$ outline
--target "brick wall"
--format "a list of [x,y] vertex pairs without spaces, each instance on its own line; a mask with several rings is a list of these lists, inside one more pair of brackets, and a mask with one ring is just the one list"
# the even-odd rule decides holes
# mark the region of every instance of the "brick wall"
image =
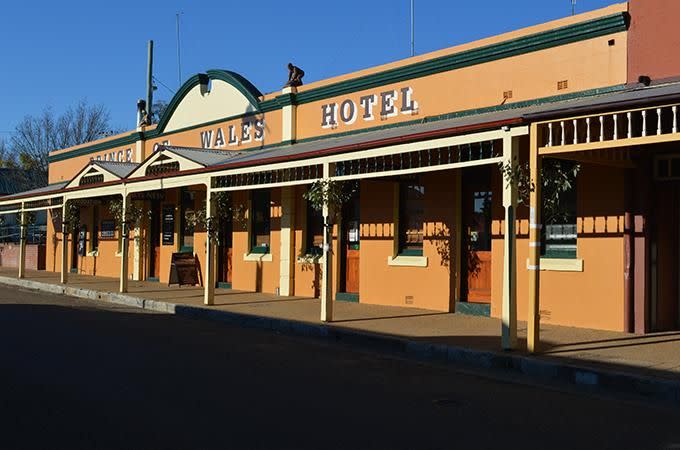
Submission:
[[[45,245],[26,245],[26,269],[33,270],[45,270],[45,260],[46,252]],[[0,244],[0,266],[3,267],[18,268],[19,260],[19,244]]]

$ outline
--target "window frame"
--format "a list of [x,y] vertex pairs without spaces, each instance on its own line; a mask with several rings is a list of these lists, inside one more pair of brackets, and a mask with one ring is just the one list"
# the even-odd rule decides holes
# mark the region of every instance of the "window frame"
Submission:
[[[304,243],[304,253],[306,256],[317,257],[323,254],[324,221],[322,212],[313,208],[311,202],[305,200],[305,216]],[[314,243],[314,237],[321,235],[321,245],[315,246]],[[319,234],[312,233],[312,229],[315,225],[319,226]],[[312,221],[319,221],[316,224]]]
[[[578,260],[578,190],[579,178],[577,174],[573,181],[573,188],[567,193],[563,193],[560,199],[560,212],[565,208],[565,203],[569,203],[566,207],[572,210],[564,214],[569,214],[569,222],[548,224],[545,215],[545,205],[544,198],[545,190],[541,190],[541,205],[542,217],[541,238],[541,259],[560,260]],[[563,228],[562,235],[565,234],[564,227],[573,227],[573,239],[548,239],[547,235],[549,228],[554,226]],[[562,164],[578,164],[567,160],[555,158],[545,158],[542,165],[550,164],[556,161]],[[563,250],[555,249],[551,249],[551,245],[569,245],[573,248]],[[569,244],[559,244],[560,241],[565,241],[573,242],[573,245]]]
[[[249,245],[251,254],[267,254],[271,253],[271,189],[258,189],[251,191],[250,199],[249,230]],[[256,219],[257,215],[256,208],[263,207],[262,211],[265,218],[262,222],[263,230],[266,230],[269,237],[269,243],[265,246],[257,245],[257,237],[266,233],[258,234]],[[263,201],[263,205],[258,204],[258,201]]]
[[[421,257],[424,255],[425,225],[425,196],[426,188],[421,176],[417,176],[409,179],[400,179],[395,190],[395,199],[397,204],[395,210],[395,220],[396,224],[395,229],[396,233],[395,246],[395,256],[406,256]],[[409,222],[409,216],[418,214],[410,212],[408,214],[405,210],[407,200],[406,193],[409,186],[419,186],[422,190],[422,195],[420,208],[421,222],[421,237],[419,245],[406,244],[406,222]],[[408,248],[410,247],[420,247],[418,248]]]

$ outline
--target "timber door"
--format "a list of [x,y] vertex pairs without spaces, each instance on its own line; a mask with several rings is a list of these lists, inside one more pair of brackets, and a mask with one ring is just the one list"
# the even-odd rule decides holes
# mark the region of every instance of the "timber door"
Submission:
[[491,175],[489,166],[465,171],[464,170],[462,216],[464,233],[463,237],[465,253],[464,268],[466,275],[463,280],[466,285],[464,292],[466,301],[477,303],[491,303],[491,236],[492,202]]
[[232,219],[223,219],[223,224],[220,229],[220,242],[218,248],[218,276],[217,281],[230,289],[232,281],[232,250],[233,246],[232,241]]
[[662,331],[677,330],[680,326],[680,261],[680,184],[674,183],[658,183],[657,188],[656,221],[656,268],[657,278],[656,299],[652,314],[652,326],[654,331]]
[[343,207],[342,224],[342,233],[341,278],[341,291],[348,294],[359,294],[360,280],[360,204],[358,195],[354,195]]
[[161,227],[160,223],[161,219],[160,202],[156,201],[153,201],[152,206],[152,212],[150,232],[149,278],[159,280],[160,276],[161,238]]

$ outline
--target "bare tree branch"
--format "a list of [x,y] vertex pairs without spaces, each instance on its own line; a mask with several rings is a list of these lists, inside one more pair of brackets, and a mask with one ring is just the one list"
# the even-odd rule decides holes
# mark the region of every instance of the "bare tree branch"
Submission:
[[[61,115],[57,116],[51,108],[47,107],[37,116],[27,115],[16,127],[10,139],[9,148],[5,151],[12,154],[12,160],[16,161],[19,167],[26,171],[26,181],[31,187],[47,185],[48,179],[47,175],[48,165],[48,155],[52,151],[86,143],[112,133],[110,126],[110,115],[107,109],[102,105],[90,105],[84,98],[74,106],[70,107]],[[6,158],[0,153],[0,159]]]

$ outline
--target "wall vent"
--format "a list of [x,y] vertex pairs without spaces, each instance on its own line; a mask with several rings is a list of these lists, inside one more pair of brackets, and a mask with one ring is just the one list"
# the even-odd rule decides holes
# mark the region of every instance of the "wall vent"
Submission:
[[559,90],[563,90],[568,89],[568,80],[558,81],[557,88]]
[[503,97],[505,100],[514,98],[513,97],[513,91],[511,90],[507,91],[504,91],[503,96]]
[[412,305],[414,302],[414,297],[412,296],[405,296],[405,304],[410,305]]

